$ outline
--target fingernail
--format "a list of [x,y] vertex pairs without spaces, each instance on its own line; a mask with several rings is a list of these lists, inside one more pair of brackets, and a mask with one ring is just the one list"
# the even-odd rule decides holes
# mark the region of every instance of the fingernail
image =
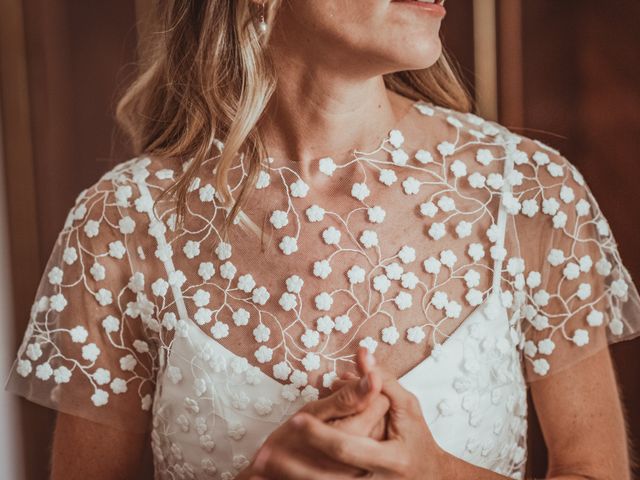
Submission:
[[358,389],[359,393],[363,395],[367,393],[369,389],[369,385],[368,374],[361,378],[358,384]]
[[368,350],[367,349],[366,357],[366,361],[369,367],[373,367],[375,364],[375,359],[371,352]]

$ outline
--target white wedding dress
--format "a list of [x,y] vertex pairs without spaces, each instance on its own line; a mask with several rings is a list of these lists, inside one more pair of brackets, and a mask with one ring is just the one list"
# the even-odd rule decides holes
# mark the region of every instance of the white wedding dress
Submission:
[[[121,163],[79,195],[54,248],[34,301],[29,326],[8,381],[8,388],[38,403],[123,429],[143,431],[150,427],[156,479],[231,479],[246,466],[265,438],[304,404],[328,393],[330,384],[340,372],[353,369],[356,346],[363,345],[398,375],[400,383],[420,400],[425,421],[441,447],[459,458],[512,478],[523,478],[526,459],[527,384],[574,365],[607,344],[637,335],[640,304],[637,291],[621,261],[609,227],[578,170],[555,150],[479,117],[416,100],[372,152],[355,151],[346,159],[329,151],[306,169],[288,159],[267,158],[257,175],[254,193],[225,238],[220,225],[228,213],[214,184],[215,157],[200,165],[144,156]],[[192,172],[184,223],[179,223],[174,203],[157,197],[185,171]],[[251,172],[246,158],[240,156],[226,182],[235,199]]]

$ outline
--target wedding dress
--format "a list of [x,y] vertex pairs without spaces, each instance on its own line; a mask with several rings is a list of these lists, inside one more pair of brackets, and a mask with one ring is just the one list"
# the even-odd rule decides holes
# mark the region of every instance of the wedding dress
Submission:
[[[54,247],[33,304],[29,325],[8,381],[9,389],[48,407],[135,432],[150,428],[156,479],[230,479],[243,469],[266,437],[304,404],[325,395],[339,372],[354,369],[354,352],[362,344],[398,375],[400,383],[419,399],[426,422],[441,448],[469,462],[512,478],[523,478],[526,459],[527,384],[572,366],[610,343],[638,335],[640,301],[605,218],[579,172],[556,150],[477,116],[415,100],[371,152],[354,149],[348,157],[328,150],[307,168],[287,159],[267,157],[256,177],[255,189],[225,238],[220,227],[228,211],[214,185],[215,157],[194,170],[192,163],[143,156],[120,163],[78,196]],[[177,221],[175,203],[157,197],[184,172],[192,172],[184,224]],[[235,199],[251,169],[241,155],[229,174],[228,187]]]

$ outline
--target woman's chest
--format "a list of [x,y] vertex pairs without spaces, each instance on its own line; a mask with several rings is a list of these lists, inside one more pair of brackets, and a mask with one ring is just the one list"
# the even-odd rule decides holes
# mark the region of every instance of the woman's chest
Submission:
[[177,296],[170,308],[179,308],[207,334],[232,351],[247,358],[268,374],[285,381],[293,374],[322,389],[342,370],[353,369],[353,356],[358,345],[365,345],[398,376],[426,357],[433,345],[445,341],[471,312],[487,298],[493,274],[493,261],[486,246],[486,232],[493,225],[495,202],[489,195],[483,208],[477,195],[471,198],[440,185],[428,185],[430,176],[402,168],[354,168],[341,174],[334,172],[332,181],[312,188],[292,169],[279,169],[259,178],[257,192],[242,209],[239,220],[263,230],[257,234],[236,224],[223,236],[224,212],[206,203],[212,193],[210,184],[197,185],[198,209],[191,212],[185,227],[170,241],[172,256],[169,275],[182,277],[182,284],[171,292]]

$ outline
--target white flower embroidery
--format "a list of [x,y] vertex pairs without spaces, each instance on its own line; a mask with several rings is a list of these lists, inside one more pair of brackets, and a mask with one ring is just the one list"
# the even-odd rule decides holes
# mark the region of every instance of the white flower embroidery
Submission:
[[318,345],[320,340],[320,336],[319,332],[311,329],[306,329],[304,333],[301,337],[301,341],[302,341],[306,348],[312,348]]
[[386,214],[385,210],[379,206],[375,206],[367,209],[368,217],[369,221],[373,223],[381,223],[384,221]]
[[266,304],[270,296],[269,292],[267,290],[263,285],[254,289],[252,293],[252,301],[257,304],[262,305]]
[[313,263],[313,274],[317,277],[324,279],[328,277],[331,272],[331,266],[327,260],[319,260],[314,262]]
[[265,325],[261,323],[262,324],[260,324],[254,328],[253,333],[254,337],[257,342],[266,342],[269,340],[270,336],[270,329]]
[[389,136],[389,141],[391,145],[397,148],[399,148],[403,143],[405,139],[401,131],[396,129],[390,131]]
[[100,349],[98,347],[95,343],[90,343],[82,346],[82,358],[91,362],[94,362],[98,357],[100,353]]
[[323,220],[325,214],[325,210],[321,207],[317,205],[313,205],[306,209],[306,213],[307,217],[310,222],[318,222]]
[[286,311],[290,311],[294,309],[297,305],[297,300],[296,296],[290,293],[286,292],[281,295],[279,302],[279,305]]
[[289,376],[292,370],[286,362],[282,361],[273,366],[273,374],[276,379],[284,380],[288,379]]
[[281,229],[289,223],[287,212],[280,210],[276,210],[271,213],[270,219],[270,223],[277,229]]
[[386,293],[391,285],[389,278],[385,275],[380,274],[373,278],[373,288],[377,291],[381,293]]
[[403,188],[405,194],[409,195],[413,195],[418,193],[420,189],[420,182],[412,176],[407,177],[402,183]]
[[487,166],[494,159],[493,155],[491,151],[487,149],[479,149],[476,153],[476,160],[481,164]]
[[336,170],[337,166],[332,158],[328,157],[324,157],[326,158],[321,158],[319,161],[319,170],[323,173],[328,176],[331,176],[334,172]]
[[210,329],[212,336],[216,339],[220,339],[228,336],[229,332],[229,325],[224,322],[220,321],[216,321]]
[[352,322],[348,316],[349,315],[342,315],[335,317],[335,330],[340,332],[343,333],[347,333],[352,326]]
[[396,327],[394,326],[390,326],[382,329],[382,340],[387,343],[392,345],[396,343],[400,335]]
[[74,343],[85,343],[88,337],[88,331],[82,326],[77,326],[73,328],[70,331],[71,338]]
[[[120,323],[118,319],[112,315],[108,315],[102,322],[102,325],[106,333],[113,333],[118,331],[120,327]],[[83,343],[86,339],[86,336],[84,341],[83,339]]]
[[324,334],[329,335],[334,328],[335,324],[331,317],[327,315],[323,315],[316,320],[316,327],[319,332]]
[[330,294],[326,292],[322,292],[315,297],[314,302],[315,300],[315,305],[318,310],[322,310],[327,311],[330,309],[333,302],[333,299]]
[[301,198],[306,196],[310,187],[301,179],[299,179],[290,185],[291,196]]
[[371,230],[364,230],[361,234],[359,239],[365,248],[371,248],[378,245],[379,240],[376,232]]
[[270,361],[272,359],[273,351],[272,349],[264,345],[261,345],[255,352],[255,356],[257,360],[261,363],[265,363]]
[[316,370],[320,368],[320,357],[316,353],[308,352],[302,360],[304,366],[307,371],[312,371]]
[[421,214],[427,217],[432,218],[435,216],[438,211],[438,207],[432,202],[425,202],[420,205],[420,210]]
[[428,233],[434,240],[438,240],[442,238],[446,235],[446,229],[445,224],[437,222],[433,223],[429,229]]
[[421,343],[424,339],[426,335],[423,330],[423,329],[417,326],[413,326],[415,327],[410,327],[407,331],[406,335],[408,340],[413,343]]
[[284,236],[281,241],[279,245],[280,248],[285,255],[290,255],[298,250],[297,239],[293,237],[289,236]]
[[207,281],[211,279],[215,273],[215,268],[212,262],[203,262],[199,264],[198,275],[205,281]]
[[293,275],[289,277],[288,277],[286,281],[287,290],[292,293],[300,293],[303,285],[304,283],[303,279],[297,275]]
[[392,170],[386,169],[382,169],[381,171],[380,169],[379,180],[380,182],[388,186],[390,186],[397,181],[397,177],[394,171]]
[[415,153],[415,157],[420,163],[424,164],[428,164],[433,162],[433,155],[429,152],[423,149],[420,149]]
[[351,191],[351,195],[358,200],[362,201],[370,195],[370,191],[368,187],[365,183],[353,183]]
[[359,346],[361,346],[367,348],[371,354],[375,353],[378,343],[376,340],[369,336],[368,336],[364,338],[359,342]]
[[351,284],[356,284],[364,282],[365,276],[366,273],[364,269],[356,265],[354,265],[347,271],[347,275],[349,280]]
[[97,407],[103,406],[107,404],[108,402],[109,396],[108,392],[105,391],[100,389],[96,389],[94,393],[91,397],[93,404]]
[[61,384],[68,383],[70,380],[72,375],[72,371],[68,369],[68,368],[64,366],[60,366],[53,371],[54,380],[56,384]]
[[424,268],[427,273],[436,274],[440,273],[441,265],[442,265],[439,260],[433,257],[429,257],[428,259],[424,260],[423,265]]
[[581,329],[577,329],[574,333],[572,340],[577,346],[582,346],[586,345],[589,341],[589,333],[587,330]]
[[395,165],[402,166],[406,165],[409,159],[408,155],[404,150],[400,149],[396,149],[391,152],[392,160],[392,161]]
[[340,242],[341,234],[337,228],[330,226],[322,232],[322,237],[326,244],[331,245],[336,245]]

